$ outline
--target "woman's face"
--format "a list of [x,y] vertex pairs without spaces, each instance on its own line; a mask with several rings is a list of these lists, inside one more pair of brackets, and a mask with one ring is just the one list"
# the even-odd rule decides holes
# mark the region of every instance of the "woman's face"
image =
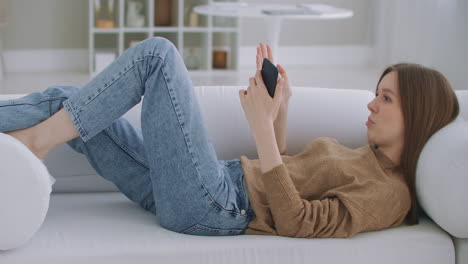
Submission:
[[404,137],[404,123],[403,114],[401,108],[401,103],[398,84],[398,72],[390,72],[384,76],[378,86],[375,98],[368,104],[368,108],[371,112],[369,118],[371,120],[366,123],[368,141],[373,143],[379,146],[379,148],[385,147],[387,148],[396,146],[400,147],[403,145]]

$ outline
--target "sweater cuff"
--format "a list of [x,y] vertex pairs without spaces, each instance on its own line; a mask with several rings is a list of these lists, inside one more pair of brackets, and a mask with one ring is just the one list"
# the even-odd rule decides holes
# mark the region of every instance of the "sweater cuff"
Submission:
[[262,180],[269,203],[272,204],[284,206],[288,209],[292,209],[292,207],[302,203],[299,194],[294,185],[291,179],[288,171],[284,163],[282,163],[262,175],[261,180]]

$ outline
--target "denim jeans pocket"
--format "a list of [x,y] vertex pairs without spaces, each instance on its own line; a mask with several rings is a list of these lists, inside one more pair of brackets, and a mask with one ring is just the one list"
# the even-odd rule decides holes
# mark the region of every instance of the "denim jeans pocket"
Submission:
[[185,234],[204,236],[225,236],[240,235],[245,231],[242,229],[229,229],[215,228],[207,226],[200,224],[194,224],[194,225],[185,230],[180,233]]

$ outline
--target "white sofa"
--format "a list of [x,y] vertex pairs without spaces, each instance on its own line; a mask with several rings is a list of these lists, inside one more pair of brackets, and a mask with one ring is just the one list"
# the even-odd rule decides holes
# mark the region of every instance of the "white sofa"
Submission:
[[[420,224],[412,226],[403,225],[395,228],[358,234],[351,238],[307,239],[267,236],[204,237],[179,234],[160,227],[154,215],[142,209],[121,194],[113,184],[99,176],[83,155],[74,152],[68,145],[64,144],[49,154],[45,161],[48,170],[57,180],[53,186],[48,213],[42,226],[27,244],[13,250],[0,252],[0,263],[207,263],[353,263],[360,264],[409,263],[433,264],[468,263],[468,239],[454,238],[424,213],[420,216]],[[348,147],[354,148],[367,144],[365,123],[369,114],[367,103],[375,97],[371,91],[342,89],[330,89],[311,87],[294,87],[290,105],[287,140],[289,155],[297,154],[313,139],[320,136],[327,136],[335,138]],[[245,154],[250,158],[257,158],[254,141],[240,104],[237,90],[242,86],[195,87],[205,121],[219,159],[233,159]],[[461,116],[468,120],[468,91],[457,91],[461,108]],[[141,103],[123,116],[139,128]],[[0,100],[19,98],[23,94],[0,95]]]

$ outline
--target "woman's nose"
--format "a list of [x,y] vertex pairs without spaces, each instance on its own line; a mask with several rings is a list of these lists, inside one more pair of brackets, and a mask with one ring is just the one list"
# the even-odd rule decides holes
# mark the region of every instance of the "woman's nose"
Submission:
[[377,109],[375,103],[375,99],[374,99],[370,102],[369,102],[367,106],[370,111],[377,112]]

